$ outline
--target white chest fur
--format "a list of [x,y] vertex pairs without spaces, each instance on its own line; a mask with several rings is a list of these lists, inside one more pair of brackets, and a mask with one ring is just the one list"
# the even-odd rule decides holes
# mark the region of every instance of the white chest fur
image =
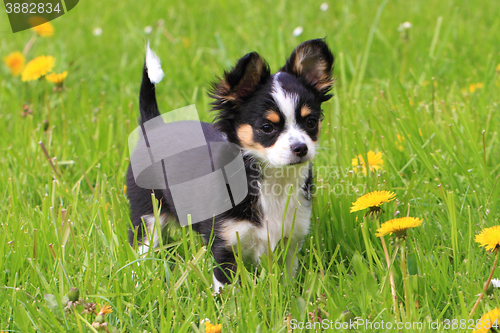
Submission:
[[291,239],[291,245],[294,247],[303,240],[309,229],[311,209],[310,203],[305,197],[303,187],[309,171],[309,164],[276,168],[267,168],[263,170],[263,180],[259,184],[259,199],[258,203],[261,213],[261,226],[248,221],[227,221],[223,229],[223,238],[231,245],[236,247],[237,241],[236,233],[239,235],[243,257],[247,260],[258,262],[261,255],[267,253],[268,245],[273,251],[281,239]]

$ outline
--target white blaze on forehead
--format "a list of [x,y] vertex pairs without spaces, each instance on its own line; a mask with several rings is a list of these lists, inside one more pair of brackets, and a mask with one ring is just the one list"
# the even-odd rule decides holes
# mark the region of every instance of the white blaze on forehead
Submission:
[[274,78],[271,95],[285,119],[285,127],[278,137],[274,145],[265,149],[267,159],[271,165],[279,166],[299,162],[300,158],[292,151],[291,146],[296,143],[305,143],[308,148],[308,153],[304,160],[309,160],[313,158],[315,154],[315,144],[304,130],[297,124],[295,114],[299,101],[299,95],[285,91],[278,80],[280,73],[277,73]]
[[287,93],[282,87],[279,81],[278,82],[279,72],[275,76],[273,83],[273,90],[271,94],[278,107],[285,117],[286,125],[290,126],[294,126],[295,122],[295,111],[297,106],[298,100],[298,95],[294,94]]

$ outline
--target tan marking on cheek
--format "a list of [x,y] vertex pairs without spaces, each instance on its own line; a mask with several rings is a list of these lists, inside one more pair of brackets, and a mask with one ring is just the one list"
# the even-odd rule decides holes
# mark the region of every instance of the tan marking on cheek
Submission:
[[279,123],[280,119],[280,117],[278,113],[274,111],[270,111],[266,116],[266,119],[274,123]]
[[254,144],[253,139],[253,130],[250,124],[246,124],[239,126],[239,127],[237,131],[238,137],[241,143],[247,145],[247,146],[251,146]]
[[309,115],[311,112],[310,108],[306,106],[303,106],[301,109],[301,115],[303,118]]
[[245,125],[240,125],[237,130],[237,135],[243,147],[250,148],[254,149],[264,154],[265,154],[265,149],[261,144],[254,141],[253,138],[253,128],[248,124],[243,124]]

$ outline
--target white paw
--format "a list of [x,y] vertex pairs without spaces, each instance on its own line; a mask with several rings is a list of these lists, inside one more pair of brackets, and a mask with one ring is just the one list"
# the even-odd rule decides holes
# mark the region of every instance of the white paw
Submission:
[[222,284],[216,277],[214,273],[213,275],[213,280],[214,292],[215,294],[219,294],[224,286],[223,282]]

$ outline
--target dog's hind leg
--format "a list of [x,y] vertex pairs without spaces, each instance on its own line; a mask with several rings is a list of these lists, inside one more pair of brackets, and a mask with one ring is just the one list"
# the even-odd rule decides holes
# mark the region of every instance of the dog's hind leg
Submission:
[[160,226],[159,227],[160,230],[159,233],[155,224],[155,218],[154,214],[149,214],[151,215],[146,215],[142,217],[145,226],[144,230],[145,230],[142,241],[139,246],[138,251],[140,255],[142,255],[149,252],[150,247],[155,248],[159,246],[159,240],[162,236],[161,234],[164,228],[168,223],[167,214],[161,214],[159,217],[159,222]]

